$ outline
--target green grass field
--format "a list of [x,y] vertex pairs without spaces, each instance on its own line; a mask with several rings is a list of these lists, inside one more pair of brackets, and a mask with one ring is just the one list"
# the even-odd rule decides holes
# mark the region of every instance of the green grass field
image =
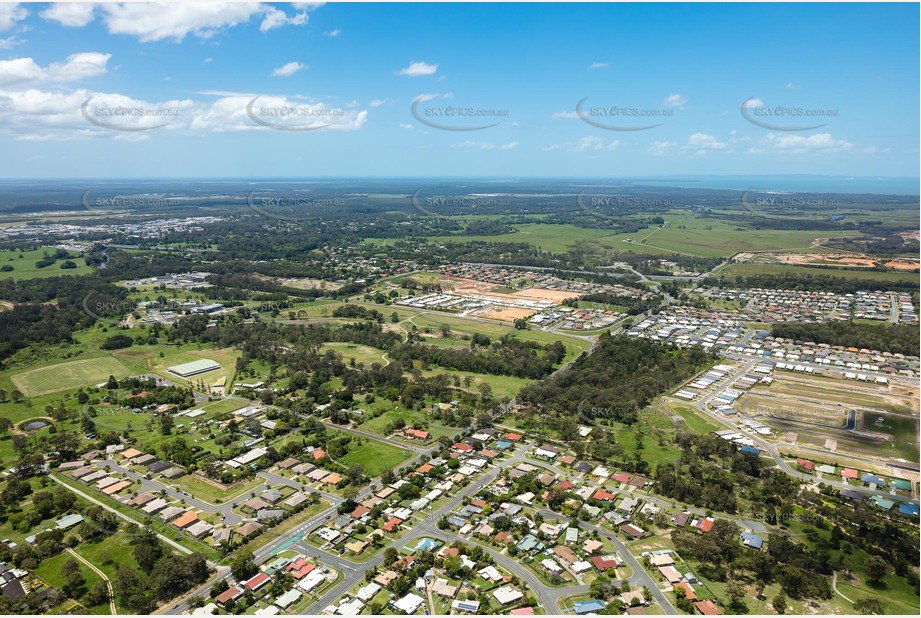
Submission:
[[862,280],[866,279],[896,282],[917,282],[919,277],[918,273],[889,271],[883,272],[868,270],[848,270],[819,267],[798,266],[774,264],[762,264],[744,263],[728,265],[718,271],[717,275],[727,277],[738,276],[792,274],[803,274],[817,276],[826,276]]
[[[809,249],[818,235],[815,231],[752,229],[724,221],[699,216],[687,210],[673,210],[664,215],[666,223],[661,229],[648,227],[635,233],[621,234],[605,230],[578,227],[567,224],[538,223],[518,225],[514,233],[488,236],[464,235],[436,236],[427,238],[432,243],[466,242],[508,242],[529,243],[545,251],[563,253],[578,248],[665,255],[673,253],[707,257],[726,257],[742,251],[787,250]],[[856,233],[848,229],[834,232],[838,237]],[[396,241],[375,239],[367,241],[379,244]]]
[[427,414],[422,411],[415,411],[403,408],[391,408],[392,403],[379,399],[374,404],[362,407],[371,408],[379,405],[381,410],[386,410],[378,416],[366,421],[360,426],[361,430],[372,432],[387,438],[385,428],[399,418],[403,420],[407,426],[412,426],[414,421],[422,421],[428,423],[426,428],[434,439],[457,433],[458,428],[453,428],[442,425],[429,419]]
[[[59,266],[65,261],[61,260],[43,268],[36,267],[36,262],[43,258],[45,252],[52,254],[57,250],[52,247],[46,247],[35,250],[22,252],[15,250],[0,251],[0,266],[13,266],[13,272],[0,272],[0,279],[7,278],[12,278],[16,280],[25,280],[66,275],[82,275],[92,273],[95,269],[85,264],[82,253],[77,257],[71,259],[78,267],[71,269],[63,269]],[[79,253],[71,251],[72,256]]]
[[396,447],[373,440],[362,438],[363,442],[359,445],[354,443],[349,445],[349,452],[343,457],[336,461],[346,465],[360,465],[364,467],[365,474],[371,477],[375,477],[381,474],[384,470],[396,468],[408,458],[403,455],[404,451]]
[[[123,363],[135,371],[135,375],[145,373],[153,373],[170,380],[177,385],[188,385],[190,381],[195,385],[202,383],[208,388],[222,377],[227,377],[227,387],[231,385],[235,373],[236,359],[241,355],[240,351],[229,348],[217,349],[196,349],[192,346],[185,346],[181,348],[160,346],[152,347],[145,346],[144,348],[132,348],[118,351],[116,355]],[[168,371],[169,367],[202,359],[210,359],[219,363],[221,368],[184,379]],[[158,356],[162,352],[164,357]]]
[[352,358],[359,364],[364,364],[370,367],[374,363],[386,364],[388,362],[383,357],[384,353],[380,350],[367,346],[349,343],[333,342],[335,343],[327,343],[322,346],[320,350],[322,354],[328,350],[333,350],[342,354],[344,360],[348,364]]
[[60,391],[75,389],[81,387],[92,387],[107,380],[110,375],[120,378],[132,375],[132,371],[117,359],[112,357],[105,356],[97,358],[78,360],[55,364],[26,371],[12,376],[12,381],[21,392],[28,396],[35,396]]

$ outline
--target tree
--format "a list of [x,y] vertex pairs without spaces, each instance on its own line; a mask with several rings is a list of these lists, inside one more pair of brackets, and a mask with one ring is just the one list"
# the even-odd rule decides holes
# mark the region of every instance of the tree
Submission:
[[245,580],[250,578],[256,574],[258,569],[254,561],[254,555],[250,552],[241,553],[236,555],[230,564],[231,571],[237,580]]
[[772,601],[772,606],[775,611],[779,614],[784,614],[787,607],[787,601],[785,596],[783,592],[779,592]]
[[854,602],[853,607],[857,613],[865,615],[881,615],[885,613],[882,603],[878,599],[872,598],[865,598]]
[[879,586],[883,583],[883,579],[889,574],[889,564],[879,556],[871,555],[867,557],[864,563],[866,575],[870,584],[874,586]]
[[168,414],[164,414],[160,416],[160,420],[161,432],[164,436],[172,434],[172,429],[174,424],[172,416]]
[[104,581],[99,581],[92,586],[85,597],[86,605],[91,607],[107,603],[109,599],[108,587]]
[[743,608],[745,604],[741,601],[746,597],[746,590],[744,585],[738,580],[732,580],[727,583],[725,590],[731,601],[731,606],[737,611]]
[[13,424],[11,420],[5,417],[0,417],[0,435],[7,435],[13,427]]

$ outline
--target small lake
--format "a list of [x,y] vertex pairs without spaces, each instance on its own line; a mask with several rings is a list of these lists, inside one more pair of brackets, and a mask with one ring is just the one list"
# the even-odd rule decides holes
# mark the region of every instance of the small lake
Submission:
[[48,426],[49,426],[49,423],[43,420],[33,420],[23,425],[22,429],[26,431],[36,431]]

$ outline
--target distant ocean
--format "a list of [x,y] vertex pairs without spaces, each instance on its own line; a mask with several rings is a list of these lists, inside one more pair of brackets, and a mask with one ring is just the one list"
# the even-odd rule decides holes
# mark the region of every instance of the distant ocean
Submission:
[[795,175],[733,176],[694,176],[675,177],[632,177],[623,179],[639,184],[649,184],[677,187],[719,189],[798,192],[897,195],[920,195],[919,187],[921,180],[917,177],[860,177]]

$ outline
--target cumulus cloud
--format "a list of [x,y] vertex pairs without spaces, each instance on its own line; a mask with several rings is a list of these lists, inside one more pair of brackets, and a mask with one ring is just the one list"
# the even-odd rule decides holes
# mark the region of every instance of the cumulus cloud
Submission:
[[412,61],[407,67],[398,71],[397,74],[400,75],[414,77],[432,75],[436,73],[438,68],[438,64],[430,64],[420,61]]
[[616,150],[620,144],[620,140],[615,140],[607,141],[597,136],[587,136],[573,142],[564,142],[550,145],[542,150],[547,151],[556,151],[558,150],[570,152],[587,152],[610,151]]
[[765,140],[768,146],[776,150],[796,153],[800,152],[815,151],[837,152],[851,149],[854,145],[844,140],[835,139],[830,133],[819,133],[808,136],[789,134],[777,134],[771,133],[766,136]]
[[667,96],[664,102],[665,105],[673,107],[677,107],[683,109],[687,102],[687,98],[680,94],[671,94]]
[[689,137],[686,147],[691,150],[724,150],[730,147],[730,144],[720,141],[712,135],[703,133],[695,133]]
[[6,31],[12,28],[17,23],[25,19],[28,15],[27,9],[19,5],[19,3],[0,3],[0,32]]
[[609,66],[608,63],[604,62],[594,62],[588,67],[591,69],[597,69],[606,68]]
[[285,12],[266,4],[265,13],[259,30],[263,33],[273,29],[279,28],[285,25],[301,25],[306,24],[309,18],[306,11],[297,13],[289,17]]
[[331,30],[324,33],[324,37],[325,36],[329,38],[337,38],[342,35],[340,34],[342,33],[341,29],[336,28],[336,29]]
[[474,149],[485,150],[509,150],[517,148],[519,142],[515,141],[502,144],[498,144],[490,142],[468,140],[451,146],[455,148],[470,150]]
[[96,52],[74,53],[62,63],[53,63],[44,68],[39,65],[31,58],[27,57],[4,61],[0,61],[0,87],[27,82],[32,84],[45,81],[60,82],[70,82],[105,74],[111,54],[104,54]]
[[10,49],[15,46],[21,44],[25,42],[24,40],[16,36],[12,36],[5,38],[0,38],[0,49]]
[[84,3],[76,2],[58,2],[52,4],[39,14],[45,20],[56,22],[61,25],[71,27],[81,27],[85,26],[95,19],[96,3],[88,2]]
[[648,154],[655,156],[662,156],[673,153],[677,145],[673,142],[665,140],[666,141],[654,141],[647,149]]
[[388,99],[384,98],[385,99],[374,99],[369,103],[369,107],[375,108],[380,107],[384,105],[388,102]]
[[271,75],[274,77],[287,77],[292,75],[307,68],[307,65],[296,61],[292,61],[284,65],[273,70]]

